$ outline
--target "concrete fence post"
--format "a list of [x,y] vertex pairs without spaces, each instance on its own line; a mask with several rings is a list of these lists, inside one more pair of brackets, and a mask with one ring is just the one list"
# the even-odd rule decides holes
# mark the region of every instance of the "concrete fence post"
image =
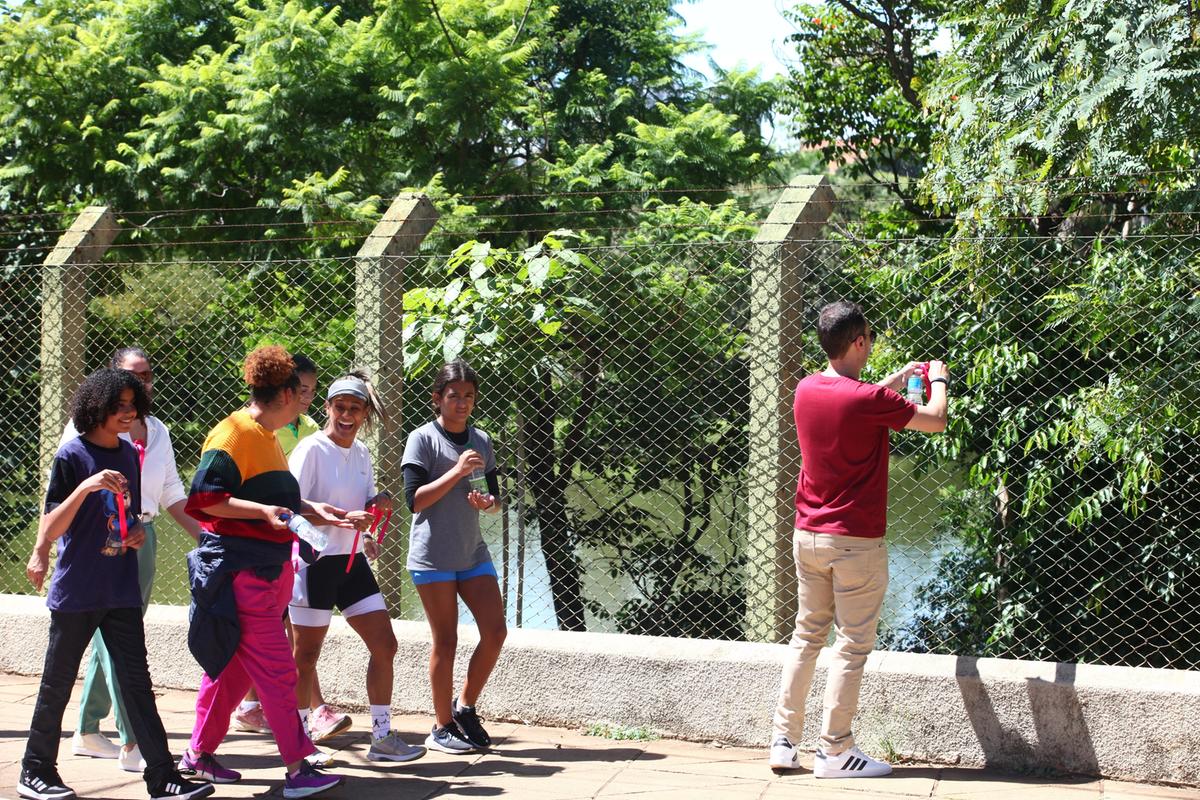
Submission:
[[58,241],[43,263],[42,278],[42,311],[40,360],[41,372],[40,405],[39,469],[44,481],[59,443],[67,417],[70,398],[84,376],[84,359],[87,268],[99,262],[119,231],[115,217],[106,206],[91,206],[84,209]]
[[403,380],[403,315],[404,267],[407,260],[418,253],[421,243],[436,223],[439,214],[424,195],[402,194],[397,196],[356,255],[355,336],[356,364],[368,370],[391,416],[386,425],[378,426],[366,443],[373,453],[377,485],[400,497],[403,483],[400,468],[404,442],[401,403]]
[[794,497],[800,459],[792,412],[792,396],[801,372],[801,339],[805,334],[803,312],[803,270],[836,199],[827,177],[809,175],[796,180],[782,194],[756,236],[752,278],[749,335],[750,385],[747,572],[745,629],[749,641],[776,642],[785,640],[792,630],[796,606],[796,583],[792,553]]

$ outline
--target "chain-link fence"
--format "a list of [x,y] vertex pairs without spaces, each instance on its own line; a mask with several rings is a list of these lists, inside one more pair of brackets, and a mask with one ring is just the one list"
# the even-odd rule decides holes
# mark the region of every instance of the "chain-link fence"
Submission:
[[[944,434],[893,433],[888,542],[892,576],[881,629],[884,645],[899,649],[1191,668],[1200,666],[1198,354],[1197,237],[1169,233],[1100,237],[857,240],[838,228],[816,242],[715,241],[572,247],[563,239],[525,251],[470,244],[452,253],[403,258],[113,263],[86,267],[85,367],[101,366],[116,347],[135,343],[149,351],[155,371],[154,413],[169,424],[184,481],[192,476],[205,432],[245,401],[239,363],[249,348],[270,340],[312,357],[321,369],[314,418],[329,380],[356,363],[371,367],[401,413],[373,444],[383,483],[399,494],[398,460],[406,433],[429,418],[429,384],[442,359],[462,353],[482,376],[476,422],[497,441],[507,513],[483,518],[512,625],[716,638],[782,640],[795,597],[787,533],[798,462],[789,400],[797,378],[824,365],[813,331],[817,312],[829,299],[857,298],[880,333],[865,379],[876,380],[910,360],[944,356],[951,364],[951,428]],[[4,274],[0,363],[5,375],[2,590],[29,592],[22,570],[33,539],[43,478],[38,461],[43,269],[24,265]],[[419,620],[420,606],[404,571],[407,517],[398,513],[376,569],[395,616]],[[160,546],[155,602],[185,603],[184,555],[191,541],[165,515],[158,522]]]

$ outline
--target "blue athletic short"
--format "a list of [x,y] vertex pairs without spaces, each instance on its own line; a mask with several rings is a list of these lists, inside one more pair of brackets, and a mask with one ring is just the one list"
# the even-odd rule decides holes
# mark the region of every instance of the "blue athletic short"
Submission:
[[498,574],[492,562],[488,561],[467,570],[461,571],[409,570],[414,585],[421,585],[442,582],[458,582],[477,577],[487,575],[498,578]]

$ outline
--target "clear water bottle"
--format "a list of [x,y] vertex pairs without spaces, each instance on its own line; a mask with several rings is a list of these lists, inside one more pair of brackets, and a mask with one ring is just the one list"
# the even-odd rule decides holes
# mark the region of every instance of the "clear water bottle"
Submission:
[[289,529],[300,539],[306,542],[317,552],[324,550],[328,544],[328,535],[312,524],[301,515],[289,513],[285,518]]
[[[469,481],[470,489],[485,495],[488,493],[485,469],[474,469],[469,477]],[[480,449],[477,445],[473,427],[468,439],[468,447],[474,450],[482,456]]]
[[907,382],[906,396],[909,401],[920,406],[924,403],[924,392],[923,379],[918,372],[915,372],[908,377]]

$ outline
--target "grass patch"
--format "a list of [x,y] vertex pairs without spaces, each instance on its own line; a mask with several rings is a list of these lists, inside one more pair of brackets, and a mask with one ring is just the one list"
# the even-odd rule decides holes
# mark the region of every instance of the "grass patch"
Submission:
[[660,738],[659,734],[654,731],[647,726],[626,726],[608,723],[592,723],[585,728],[584,735],[593,736],[615,740],[652,741]]

